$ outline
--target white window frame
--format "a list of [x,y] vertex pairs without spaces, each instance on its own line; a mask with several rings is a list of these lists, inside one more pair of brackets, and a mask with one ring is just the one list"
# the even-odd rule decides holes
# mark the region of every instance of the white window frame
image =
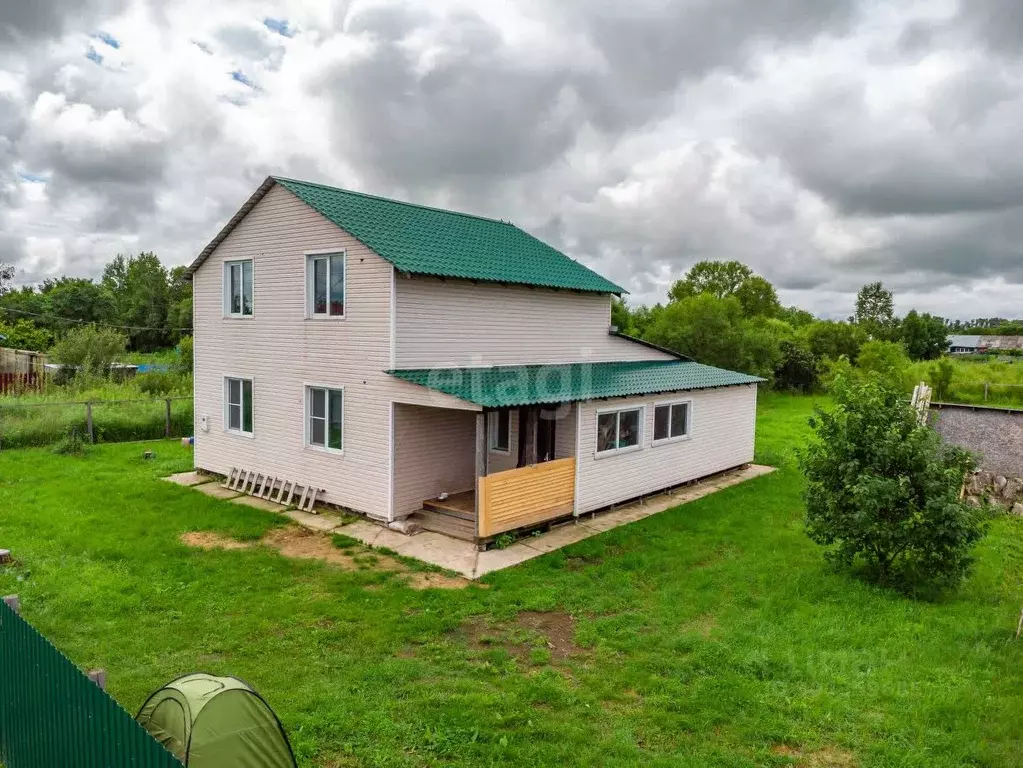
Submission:
[[[646,404],[615,407],[597,410],[594,427],[594,456],[599,459],[635,451],[642,450],[644,444],[646,425]],[[620,432],[620,413],[632,411],[639,411],[639,431],[638,440],[635,445],[620,448],[618,447],[602,451],[597,450],[599,435],[599,428],[600,416],[612,413],[617,414],[616,425],[616,438],[615,442],[617,445]]]
[[[488,415],[488,448],[489,452],[508,456],[511,452],[511,410],[504,410],[502,411],[491,411]],[[499,432],[499,424],[498,419],[502,414],[506,417],[508,426],[508,443],[506,448],[502,449],[496,446],[497,439]]]
[[[345,319],[347,315],[348,303],[347,274],[347,248],[305,252],[306,286],[306,295],[305,302],[307,319],[328,321]],[[342,260],[342,288],[344,300],[343,313],[335,315],[330,313],[330,256],[340,256]],[[316,259],[327,259],[327,313],[314,313],[314,272],[313,265]]]
[[[344,448],[346,440],[346,419],[347,399],[344,385],[333,385],[320,383],[308,382],[304,385],[304,442],[307,449],[336,455],[340,456],[344,454]],[[311,442],[312,434],[311,424],[312,414],[312,390],[323,390],[327,392],[325,403],[325,439],[327,438],[329,425],[329,392],[334,391],[341,393],[342,401],[341,420],[342,434],[341,449],[316,444]]]
[[[255,272],[253,258],[224,260],[223,265],[222,280],[223,306],[223,314],[224,318],[245,319],[252,318],[254,314]],[[246,315],[243,311],[238,313],[231,312],[231,292],[230,271],[233,266],[239,266],[242,271],[242,297],[241,305],[244,310],[244,267],[246,263],[251,265],[252,277],[252,293],[250,300],[251,312]]]
[[[227,433],[249,438],[254,437],[255,418],[254,397],[255,388],[252,376],[243,376],[232,374],[224,374],[223,379],[223,430]],[[241,426],[236,429],[230,427],[229,412],[230,405],[229,398],[229,383],[232,379],[241,382],[249,382],[252,393],[250,407],[252,415],[252,431],[244,431],[244,386],[241,387],[241,394],[243,399],[241,403]]]
[[[679,400],[671,400],[655,402],[653,408],[654,419],[652,423],[652,445],[657,446],[689,440],[692,434],[693,404],[693,399],[683,399]],[[671,412],[669,410],[669,437],[660,439],[656,439],[656,409],[662,407],[671,407],[684,405],[687,407],[686,430],[683,435],[675,436],[670,435],[672,421],[671,416]]]

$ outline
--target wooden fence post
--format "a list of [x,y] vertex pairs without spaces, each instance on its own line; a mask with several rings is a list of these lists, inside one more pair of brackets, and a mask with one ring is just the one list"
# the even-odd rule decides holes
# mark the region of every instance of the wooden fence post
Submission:
[[988,401],[989,393],[989,382],[985,382],[984,387],[984,401],[986,402]]
[[18,595],[3,596],[3,602],[17,614],[21,613],[20,612],[20,600]]
[[87,431],[90,444],[95,442],[94,437],[93,421],[92,406],[92,402],[86,402],[86,411]]
[[169,438],[171,435],[171,399],[167,398],[165,401],[165,437]]

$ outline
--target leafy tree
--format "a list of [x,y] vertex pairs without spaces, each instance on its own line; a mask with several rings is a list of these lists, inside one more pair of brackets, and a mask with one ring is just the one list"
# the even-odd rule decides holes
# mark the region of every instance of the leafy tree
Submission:
[[745,280],[734,293],[740,302],[747,317],[775,317],[780,312],[781,306],[774,288],[767,280],[762,277],[754,275]]
[[693,265],[683,278],[675,282],[669,291],[669,300],[674,302],[703,293],[709,294],[719,299],[733,296],[744,282],[753,276],[752,270],[738,261],[702,261]]
[[808,346],[811,352],[815,357],[836,360],[843,356],[847,357],[851,362],[855,362],[859,354],[861,346],[866,340],[866,335],[860,327],[849,323],[826,320],[822,320],[814,322],[805,328],[804,335]]
[[882,582],[908,587],[923,585],[948,586],[968,575],[972,561],[970,551],[986,532],[988,512],[959,500],[959,493],[966,474],[976,466],[971,454],[942,440],[936,432],[918,423],[915,412],[904,400],[902,393],[872,377],[860,384],[840,377],[835,388],[837,407],[831,412],[818,408],[810,423],[816,438],[800,453],[799,462],[807,481],[804,497],[806,506],[805,529],[812,541],[829,548],[828,557],[840,565],[867,564],[867,574]]
[[[168,314],[167,321],[169,337],[173,340],[179,339],[191,332],[192,324],[192,309],[193,305],[192,292],[192,282],[186,279],[186,266],[175,266],[168,272]],[[189,329],[184,331],[179,329]]]
[[902,379],[910,363],[902,344],[894,342],[873,340],[867,342],[862,346],[857,362],[858,369],[866,373],[873,373],[892,386],[897,388],[901,385]]
[[649,341],[675,350],[707,364],[727,368],[737,368],[741,354],[739,326],[742,319],[742,307],[735,297],[720,299],[708,293],[701,293],[670,303],[658,312],[645,337]]
[[931,360],[939,357],[948,350],[948,333],[945,322],[942,318],[926,314],[918,314],[915,310],[911,310],[902,320],[900,328],[901,338],[911,359],[916,360]]
[[50,279],[44,281],[40,287],[40,294],[43,299],[44,314],[53,319],[45,321],[46,325],[59,335],[67,330],[69,323],[60,320],[76,320],[91,323],[109,321],[112,316],[114,303],[111,295],[103,286],[91,280],[80,278],[62,277],[56,280]]
[[633,328],[632,315],[627,305],[623,299],[616,297],[612,298],[611,309],[611,325],[616,328],[619,332],[630,335],[635,335],[635,329]]
[[651,307],[643,305],[631,311],[631,318],[633,334],[640,338],[646,339],[650,330],[665,307],[659,303]]
[[857,323],[861,326],[872,336],[878,338],[884,338],[891,333],[894,323],[894,303],[893,292],[885,288],[882,282],[875,282],[863,286],[857,294],[855,317]]
[[144,352],[168,346],[170,335],[167,328],[169,298],[168,273],[153,252],[143,252],[136,256],[116,256],[104,269],[102,284],[113,296],[117,325],[132,326],[128,331],[130,347]]
[[53,342],[53,335],[47,330],[39,327],[30,321],[19,319],[11,323],[0,321],[0,346],[18,349],[36,351],[46,351]]
[[820,375],[820,361],[808,348],[792,340],[785,340],[780,343],[779,350],[781,358],[775,370],[774,379],[775,387],[779,389],[809,393],[816,389]]
[[779,311],[780,305],[774,287],[765,279],[754,274],[749,267],[737,261],[701,261],[692,266],[684,277],[674,283],[669,291],[669,302],[676,302],[703,293],[709,294],[719,299],[737,297],[746,316],[773,316]]
[[951,393],[952,383],[955,372],[955,367],[951,360],[947,358],[941,358],[935,363],[931,365],[928,374],[929,382],[934,391],[934,397],[939,401],[947,399]]
[[809,326],[816,321],[815,316],[810,312],[794,306],[790,306],[779,309],[776,315],[779,319],[783,320],[788,323],[794,328],[801,328]]
[[15,269],[13,265],[10,265],[0,262],[0,296],[2,296],[9,291],[11,282],[12,282],[15,274]]
[[772,318],[748,318],[741,322],[736,331],[738,351],[734,367],[738,370],[765,378],[769,382],[773,382],[776,369],[782,361],[781,342],[793,338],[793,329],[785,322]]
[[112,329],[98,327],[93,324],[72,329],[50,349],[50,355],[55,362],[64,366],[74,367],[92,376],[109,376],[110,367],[125,351],[127,340],[125,336]]

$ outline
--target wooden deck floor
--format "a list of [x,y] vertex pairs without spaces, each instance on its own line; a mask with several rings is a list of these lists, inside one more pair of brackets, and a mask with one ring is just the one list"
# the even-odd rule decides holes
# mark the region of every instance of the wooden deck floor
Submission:
[[425,510],[443,513],[475,522],[475,494],[473,490],[449,495],[446,499],[437,498],[424,501],[422,506]]

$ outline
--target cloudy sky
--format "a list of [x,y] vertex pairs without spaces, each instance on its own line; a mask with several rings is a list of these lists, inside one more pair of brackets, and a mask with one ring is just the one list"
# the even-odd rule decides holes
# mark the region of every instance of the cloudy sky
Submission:
[[94,276],[114,253],[154,249],[168,264],[188,263],[267,174],[281,174],[510,219],[629,288],[634,303],[663,300],[668,285],[696,260],[735,258],[776,283],[784,300],[829,316],[846,316],[861,283],[880,278],[896,290],[898,309],[918,308],[954,317],[1023,316],[1023,7],[1021,0],[329,0],[31,0],[0,0],[0,262],[14,263],[22,284],[61,274]]

